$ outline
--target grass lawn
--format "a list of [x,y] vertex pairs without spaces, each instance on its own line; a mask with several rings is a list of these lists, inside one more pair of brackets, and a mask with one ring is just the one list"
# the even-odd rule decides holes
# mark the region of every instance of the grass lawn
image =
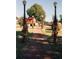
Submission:
[[[21,53],[22,48],[26,46],[28,43],[29,42],[24,43],[20,42],[23,40],[21,39],[19,39],[18,36],[19,35],[21,34],[21,31],[16,31],[16,59],[22,59],[22,51]],[[32,35],[32,33],[28,33],[28,37],[31,37]]]
[[[16,59],[22,59],[22,51],[21,53],[23,47],[24,48],[26,45],[27,47],[29,43],[28,42],[24,43],[21,42],[21,39],[17,38],[19,37],[17,36],[21,34],[21,31],[16,31]],[[60,51],[61,53],[62,49],[61,50],[62,46],[60,45],[51,45],[52,49],[55,51]],[[46,35],[50,35],[48,37],[50,37],[51,34],[50,33],[52,32],[49,30],[48,29],[46,33],[45,30],[42,30],[45,35],[48,34]],[[32,33],[28,33],[28,37],[32,37],[34,35]],[[49,39],[50,41],[50,38],[48,38]]]

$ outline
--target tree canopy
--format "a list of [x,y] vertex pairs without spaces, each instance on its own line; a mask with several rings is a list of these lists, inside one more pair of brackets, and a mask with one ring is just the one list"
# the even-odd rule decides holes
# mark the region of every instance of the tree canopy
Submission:
[[[45,18],[45,12],[42,7],[41,5],[35,4],[32,6],[30,6],[32,7],[27,10],[27,14],[31,17],[33,16],[37,19],[36,20],[40,21],[43,20]],[[43,19],[42,19],[42,18],[43,18]]]

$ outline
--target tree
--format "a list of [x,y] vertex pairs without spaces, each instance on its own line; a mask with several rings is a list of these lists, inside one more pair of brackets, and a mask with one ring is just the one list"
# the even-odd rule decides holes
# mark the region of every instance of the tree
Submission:
[[42,7],[41,5],[36,4],[35,3],[32,7],[27,10],[27,14],[31,17],[34,16],[36,20],[36,21],[40,21],[42,24],[43,26],[45,17],[45,12]]
[[62,25],[62,15],[60,15],[60,21],[59,21]]

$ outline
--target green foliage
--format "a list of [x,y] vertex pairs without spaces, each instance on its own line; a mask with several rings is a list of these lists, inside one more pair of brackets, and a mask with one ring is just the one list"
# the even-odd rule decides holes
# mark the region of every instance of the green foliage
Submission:
[[[33,16],[36,18],[36,20],[40,21],[43,20],[45,18],[45,13],[42,7],[43,7],[37,4],[34,4],[32,7],[27,10],[27,13],[31,18]],[[43,16],[43,17],[42,17]],[[43,19],[42,19],[43,18]]]
[[23,18],[22,16],[19,20],[19,22],[18,22],[20,26],[23,26]]
[[60,21],[58,21],[62,23],[62,15],[60,13]]

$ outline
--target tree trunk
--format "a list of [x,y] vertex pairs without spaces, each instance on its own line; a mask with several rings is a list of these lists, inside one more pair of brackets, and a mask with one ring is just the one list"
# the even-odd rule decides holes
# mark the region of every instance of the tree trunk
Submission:
[[41,23],[41,27],[43,30],[44,24],[44,22],[42,18]]

